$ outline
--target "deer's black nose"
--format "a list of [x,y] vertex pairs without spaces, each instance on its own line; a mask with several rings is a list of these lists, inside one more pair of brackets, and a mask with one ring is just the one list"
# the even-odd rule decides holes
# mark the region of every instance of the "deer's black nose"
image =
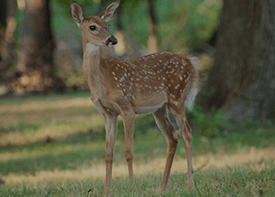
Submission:
[[118,42],[116,38],[112,35],[107,41],[106,44],[107,46],[110,42],[112,45],[116,45]]

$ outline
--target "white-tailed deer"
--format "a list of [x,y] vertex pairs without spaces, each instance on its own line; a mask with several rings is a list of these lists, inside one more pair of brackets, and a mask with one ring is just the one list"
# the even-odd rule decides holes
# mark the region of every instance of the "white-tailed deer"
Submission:
[[[101,58],[100,47],[105,46],[111,47],[117,44],[117,39],[109,32],[107,22],[112,19],[119,5],[120,1],[116,0],[107,7],[97,16],[93,16],[85,18],[81,7],[74,1],[71,2],[71,16],[82,32],[83,56],[83,67],[85,76],[88,83],[91,94],[91,98],[95,106],[103,116],[105,121],[106,137],[105,157],[106,165],[106,176],[104,194],[106,197],[111,191],[112,167],[117,131],[117,118],[120,114],[124,122],[125,142],[124,152],[128,167],[129,176],[132,186],[134,185],[133,170],[133,150],[134,122],[135,114],[148,113],[153,113],[156,123],[166,138],[167,150],[167,160],[160,188],[163,192],[166,188],[174,156],[180,135],[182,136],[186,150],[188,169],[188,177],[187,184],[192,187],[193,183],[192,172],[193,172],[191,150],[192,152],[192,131],[186,119],[185,110],[185,106],[191,110],[195,97],[195,89],[198,78],[197,59],[193,57],[179,54],[173,54],[169,52],[164,52],[153,54],[130,60],[110,59],[105,59]],[[168,107],[175,118],[181,131],[176,131],[169,120],[168,113]]]

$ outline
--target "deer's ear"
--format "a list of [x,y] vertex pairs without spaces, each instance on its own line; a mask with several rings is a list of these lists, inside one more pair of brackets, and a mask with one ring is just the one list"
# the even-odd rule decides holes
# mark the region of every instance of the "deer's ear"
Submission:
[[74,1],[71,1],[70,6],[70,13],[72,18],[76,23],[78,26],[79,27],[81,23],[84,19],[84,14],[82,9],[78,3]]
[[119,0],[116,0],[113,2],[101,12],[98,16],[102,18],[103,20],[107,22],[111,20],[112,19],[114,15],[117,10],[118,6],[119,6],[120,2]]

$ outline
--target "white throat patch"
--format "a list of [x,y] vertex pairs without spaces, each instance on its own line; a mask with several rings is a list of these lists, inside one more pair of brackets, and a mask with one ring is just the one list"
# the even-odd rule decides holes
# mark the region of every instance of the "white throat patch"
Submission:
[[95,45],[91,43],[87,43],[86,46],[86,51],[84,51],[88,54],[96,54],[98,51],[99,50],[99,46],[97,45]]

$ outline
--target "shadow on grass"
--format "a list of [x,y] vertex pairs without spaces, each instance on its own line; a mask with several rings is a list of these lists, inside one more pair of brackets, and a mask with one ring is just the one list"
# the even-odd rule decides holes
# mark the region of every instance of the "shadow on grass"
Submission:
[[[54,143],[44,146],[47,150],[45,154],[41,148],[41,155],[37,155],[32,157],[27,158],[17,159],[12,158],[7,161],[2,161],[0,164],[0,171],[1,175],[7,175],[11,173],[28,173],[34,175],[36,171],[47,170],[52,170],[56,169],[61,170],[66,170],[75,169],[79,166],[85,165],[90,166],[94,161],[94,163],[104,159],[104,143],[100,144],[98,142],[96,147],[94,146],[85,145],[81,147],[76,147],[76,150],[71,149],[66,151],[66,144],[62,144],[58,146]],[[64,151],[60,151],[63,147]]]
[[[91,140],[89,143],[83,134],[72,136],[72,138],[81,138],[76,142],[71,142],[67,137],[66,142],[54,142],[47,145],[43,142],[39,144],[33,144],[33,148],[42,153],[32,157],[27,155],[28,158],[20,159],[12,159],[0,163],[0,173],[3,175],[7,175],[10,173],[28,173],[33,174],[37,171],[44,170],[52,170],[56,169],[61,170],[65,170],[76,169],[82,166],[90,166],[99,162],[104,162],[104,141],[102,135],[98,136],[97,140]],[[238,133],[228,136],[215,139],[210,139],[209,141],[201,140],[195,134],[194,139],[193,156],[212,153],[221,153],[225,154],[232,153],[244,148],[256,147],[257,148],[274,147],[274,143],[275,135],[273,130],[268,130],[259,134],[253,132],[246,135]],[[150,138],[149,134],[136,138],[134,146],[135,159],[135,163],[142,163],[157,158],[165,156],[166,150],[165,139],[157,130]],[[123,142],[120,138],[116,147],[115,160],[124,160]],[[182,139],[177,150],[176,157],[185,157]],[[248,138],[250,134],[254,134],[254,138]]]
[[[29,150],[34,149],[39,147],[43,147],[49,143],[53,142],[56,143],[80,143],[101,140],[105,140],[105,128],[103,123],[95,128],[91,128],[87,130],[79,130],[74,134],[70,134],[66,137],[46,137],[42,140],[36,142],[32,142],[21,144],[11,144],[9,143],[5,145],[0,145],[0,152],[13,152],[19,150]],[[153,120],[153,116],[149,115],[141,115],[136,117],[135,133],[135,137],[142,136],[146,135],[151,128],[157,129],[157,127]],[[8,129],[0,128],[0,137],[2,132],[3,135],[10,132],[19,131],[24,133],[24,130],[30,130],[25,133],[29,133],[31,129],[34,132],[40,128],[45,126],[38,123],[36,124],[29,123],[25,121],[21,121],[16,125],[12,126]],[[118,120],[118,139],[124,139],[124,133],[123,122],[122,120]],[[91,112],[85,116],[90,116],[98,112],[92,110],[88,110]],[[61,120],[56,124],[67,124]]]
[[[55,138],[50,142],[43,140],[33,143],[21,145],[9,145],[0,147],[1,152],[5,154],[9,154],[14,157],[6,161],[2,160],[0,164],[0,175],[6,175],[13,173],[20,173],[35,174],[36,171],[57,169],[62,170],[76,169],[83,166],[90,166],[98,162],[104,162],[104,150],[105,146],[104,142],[105,136],[103,124],[99,132],[93,132],[93,130],[80,131],[77,133],[69,135],[65,138]],[[229,132],[217,137],[211,139],[201,138],[196,130],[193,133],[193,156],[209,153],[233,153],[243,148],[248,148],[252,146],[259,148],[264,148],[275,145],[274,142],[275,138],[274,125],[270,125],[263,128],[259,127],[247,132],[237,132],[233,133]],[[135,160],[140,162],[156,158],[165,156],[166,148],[165,140],[163,136],[155,127],[152,115],[145,115],[141,116],[137,116],[135,131],[135,142],[134,146]],[[123,130],[123,123],[120,119],[118,126],[118,142],[120,144],[116,146],[116,158],[124,159],[123,148],[124,133]],[[180,141],[176,156],[185,157],[183,142]],[[12,153],[19,155],[24,154],[17,159]]]
[[[9,120],[10,123],[11,125],[5,128],[3,127],[0,128],[0,134],[6,134],[12,132],[18,131],[22,133],[26,133],[30,131],[33,133],[38,130],[42,127],[53,124],[59,124],[63,122],[67,122],[72,121],[77,117],[83,117],[88,118],[94,115],[99,115],[97,110],[93,107],[72,107],[64,109],[49,109],[38,112],[34,110],[32,110],[25,112],[8,112],[0,115],[1,120]],[[14,122],[10,121],[11,120],[14,120]]]
[[80,143],[92,142],[99,141],[103,141],[105,138],[105,133],[101,132],[102,133],[95,132],[94,133],[92,129],[88,131],[81,131],[75,134],[71,134],[64,138],[63,137],[57,138],[46,137],[45,139],[34,142],[33,143],[21,144],[13,145],[15,144],[0,145],[0,152],[11,153],[22,150],[29,151],[39,148],[47,148],[47,146],[66,145],[70,145]]
[[[61,170],[75,169],[80,166],[84,165],[89,166],[96,162],[100,161],[104,162],[105,153],[104,155],[105,142],[104,144],[105,137],[104,124],[96,132],[92,129],[80,131],[74,134],[70,134],[65,138],[52,138],[48,137],[40,141],[19,145],[9,144],[0,146],[0,153],[3,153],[3,156],[8,155],[12,157],[6,161],[2,160],[0,164],[0,175],[7,175],[11,173],[35,174],[36,171],[45,170],[52,170],[56,169]],[[136,137],[141,137],[147,133],[148,127],[154,127],[154,123],[152,123],[152,119],[145,115],[146,116],[138,116],[136,120]],[[118,120],[118,141],[122,142],[122,146],[116,146],[116,157],[124,159],[123,143],[124,139],[123,124],[122,120]],[[150,142],[142,143],[135,148],[135,151],[139,150],[143,150],[149,154],[154,150],[150,147],[155,144]],[[165,141],[161,137],[163,146],[165,147]],[[156,134],[162,136],[159,131],[155,130]],[[20,155],[17,159],[15,155]],[[163,151],[164,155],[165,151]]]
[[[19,155],[20,159],[15,157],[0,163],[0,174],[4,176],[11,173],[22,174],[30,174],[34,175],[36,171],[47,170],[74,170],[82,166],[88,167],[99,162],[104,163],[105,154],[104,151],[105,147],[104,136],[100,135],[96,137],[98,139],[91,140],[87,139],[87,135],[83,134],[78,135],[73,135],[66,138],[66,141],[54,141],[48,145],[43,141],[27,145],[29,147],[17,146],[15,153],[18,152],[23,156]],[[135,162],[145,162],[152,159],[165,156],[166,151],[165,138],[156,130],[155,133],[148,141],[148,136],[140,137],[137,139],[134,147],[135,157]],[[124,161],[124,143],[122,139],[118,139],[116,146],[115,161]],[[20,153],[20,149],[25,151],[21,152]],[[75,141],[77,137],[79,140]]]

